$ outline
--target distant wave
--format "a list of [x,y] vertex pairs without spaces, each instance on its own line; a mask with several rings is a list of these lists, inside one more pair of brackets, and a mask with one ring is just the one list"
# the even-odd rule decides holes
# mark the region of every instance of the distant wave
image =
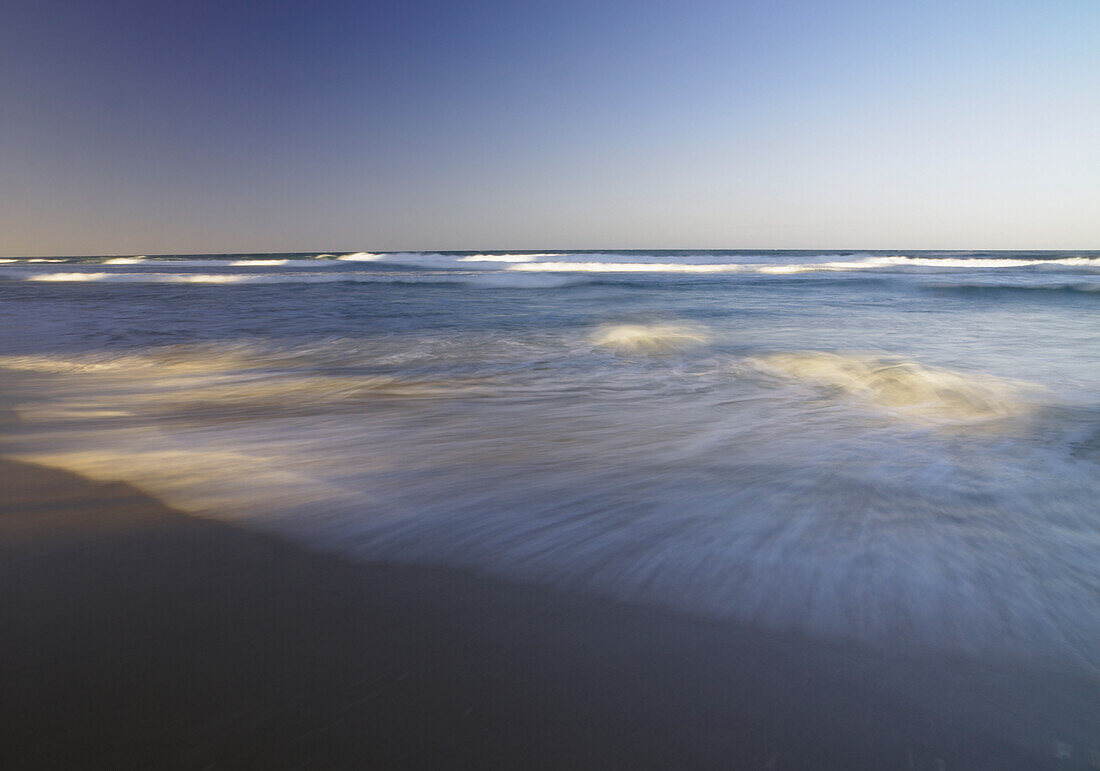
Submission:
[[479,254],[464,256],[458,259],[459,262],[481,262],[522,263],[531,261],[541,257],[562,256],[562,253],[531,253],[529,254]]
[[521,263],[508,266],[508,270],[528,272],[601,272],[670,273],[722,273],[743,272],[750,269],[749,266],[734,264],[659,263],[614,263],[592,262],[546,262],[544,263]]
[[66,260],[62,258],[0,258],[0,264],[25,263],[51,263],[66,262]]
[[897,256],[868,258],[872,261],[880,261],[886,264],[911,265],[926,267],[956,267],[989,268],[1040,266],[1058,265],[1067,266],[1091,266],[1100,267],[1100,257],[1090,256],[1082,256],[1059,258],[941,258]]
[[133,273],[76,271],[18,275],[18,280],[37,282],[78,283],[88,282],[103,283],[244,285],[253,284],[379,283],[402,284],[452,284],[485,289],[551,289],[599,282],[560,276],[538,276],[502,273],[451,275],[344,273],[289,274],[283,273],[216,274],[212,273]]
[[[41,282],[96,282],[119,283],[236,283],[251,279],[251,276],[224,274],[109,273],[103,272],[65,272],[63,273],[47,273],[25,276],[23,280]],[[279,276],[264,277],[276,280],[283,278]]]
[[[77,263],[141,269],[156,268],[300,268],[312,270],[346,264],[368,263],[372,266],[444,272],[594,274],[652,274],[694,276],[752,275],[780,277],[808,274],[865,274],[883,272],[950,273],[1028,268],[1093,273],[1100,271],[1100,256],[1035,257],[1026,256],[976,257],[852,254],[836,260],[836,255],[715,254],[711,253],[687,254],[590,252],[441,253],[437,252],[355,252],[341,255],[233,257],[166,257],[72,258]],[[34,260],[4,260],[5,264],[67,260],[38,258]],[[194,277],[196,283],[233,283],[233,279],[204,280]],[[361,264],[354,269],[365,272],[373,269]],[[1081,286],[1070,291],[1093,291]],[[37,280],[67,280],[54,277]]]
[[425,252],[407,252],[377,253],[360,252],[339,256],[337,260],[351,262],[367,262],[438,269],[459,269],[468,270],[472,268],[482,267],[486,269],[497,269],[506,268],[513,264],[524,263],[544,257],[563,256],[558,253],[513,253],[459,255]]
[[315,258],[307,259],[280,258],[262,259],[220,259],[208,258],[198,259],[176,258],[157,258],[159,259],[130,263],[102,263],[106,264],[136,264],[148,267],[163,267],[167,268],[190,267],[288,267],[313,269],[334,264],[330,261],[320,260]]
[[107,265],[122,265],[141,264],[147,262],[147,257],[143,256],[137,256],[133,257],[122,257],[105,260],[102,264]]
[[858,260],[768,264],[750,263],[589,262],[585,261],[524,262],[507,266],[509,270],[539,272],[636,272],[712,274],[717,273],[751,273],[769,275],[782,275],[815,272],[841,272],[896,268],[977,269],[990,269],[1044,266],[1081,267],[1100,267],[1100,257],[1080,257],[1048,259],[984,258],[939,258],[899,256],[873,256]]
[[893,256],[872,256],[856,261],[838,261],[781,265],[759,266],[759,272],[780,274],[813,271],[840,271],[898,267],[991,269],[1045,266],[1100,267],[1100,257],[1075,257],[1046,259],[1026,258],[973,258],[917,257],[897,255]]

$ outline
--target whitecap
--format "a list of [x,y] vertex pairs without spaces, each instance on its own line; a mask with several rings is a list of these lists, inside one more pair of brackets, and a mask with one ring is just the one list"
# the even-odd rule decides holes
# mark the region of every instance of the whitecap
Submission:
[[562,253],[525,253],[521,254],[478,254],[465,256],[458,259],[458,262],[476,262],[499,263],[526,263],[544,257],[551,257],[562,256]]
[[530,272],[604,272],[621,273],[625,272],[650,273],[722,273],[741,272],[747,269],[745,265],[729,264],[661,263],[632,263],[578,262],[560,262],[528,263],[520,263],[508,266],[508,270]]
[[99,281],[117,274],[103,273],[79,272],[68,272],[66,273],[51,273],[34,275],[26,277],[26,280],[32,281],[51,282],[70,282]]

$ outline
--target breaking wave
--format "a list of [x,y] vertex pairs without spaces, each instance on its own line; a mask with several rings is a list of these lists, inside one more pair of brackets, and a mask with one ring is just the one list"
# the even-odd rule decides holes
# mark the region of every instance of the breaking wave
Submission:
[[102,264],[107,265],[124,265],[141,264],[147,262],[147,258],[144,256],[137,256],[133,257],[122,257],[105,260]]
[[500,273],[450,275],[446,274],[383,274],[335,272],[304,274],[272,273],[268,274],[172,273],[134,273],[74,271],[67,272],[28,274],[6,277],[26,281],[68,283],[92,282],[103,283],[166,284],[195,284],[220,285],[366,283],[457,285],[481,289],[548,289],[573,286],[594,282],[590,280],[553,276],[540,276]]
[[783,275],[818,272],[839,272],[909,268],[932,269],[991,269],[1033,267],[1057,267],[1100,268],[1100,257],[1077,257],[1042,259],[1030,258],[961,258],[897,256],[870,256],[857,260],[785,263],[733,262],[677,262],[570,260],[546,261],[534,261],[527,259],[501,260],[509,263],[507,270],[534,272],[613,272],[702,274],[745,273],[768,275]]
[[741,272],[749,270],[748,266],[733,264],[663,263],[633,263],[575,262],[547,262],[543,263],[521,263],[510,266],[508,270],[538,272],[623,272],[646,273],[701,273],[705,274]]

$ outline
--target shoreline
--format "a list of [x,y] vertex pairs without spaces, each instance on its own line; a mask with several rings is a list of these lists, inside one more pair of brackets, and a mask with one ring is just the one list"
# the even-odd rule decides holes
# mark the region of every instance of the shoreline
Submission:
[[[240,527],[175,511],[127,483],[98,483],[64,471],[0,458],[0,765],[7,768],[453,767],[606,768],[732,767],[737,768],[1089,768],[1089,753],[1100,749],[1100,685],[1023,668],[1007,669],[951,656],[908,657],[515,583],[452,569],[356,563]],[[1055,759],[1055,741],[1073,748],[1067,764]]]

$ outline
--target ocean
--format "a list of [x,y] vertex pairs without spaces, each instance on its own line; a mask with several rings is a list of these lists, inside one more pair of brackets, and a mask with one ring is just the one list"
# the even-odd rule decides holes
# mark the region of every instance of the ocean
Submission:
[[551,252],[298,254],[31,258],[0,259],[0,454],[134,484],[185,511],[275,532],[305,544],[366,560],[452,566],[574,591],[869,645],[1032,661],[1096,678],[1100,666],[1100,252],[571,251]]

